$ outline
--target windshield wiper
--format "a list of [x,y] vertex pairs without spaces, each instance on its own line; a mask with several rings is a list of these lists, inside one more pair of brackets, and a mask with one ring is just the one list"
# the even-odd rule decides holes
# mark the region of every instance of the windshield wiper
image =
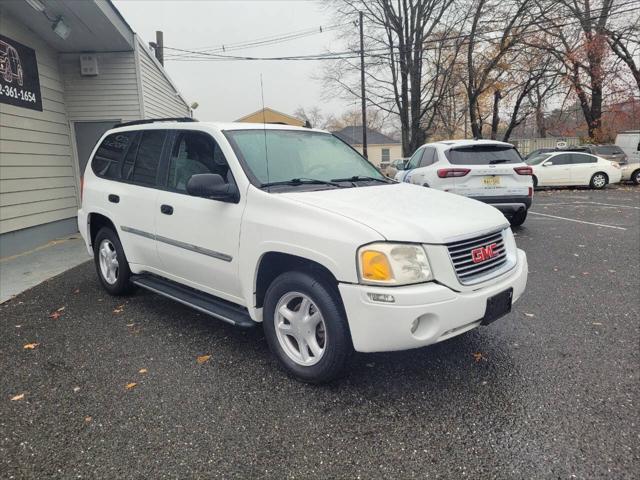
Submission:
[[317,179],[307,178],[293,178],[293,179],[281,181],[271,182],[261,184],[261,188],[274,186],[285,185],[289,185],[293,186],[304,185],[316,184],[321,185],[329,185],[337,187],[344,187],[338,184],[333,181],[326,181]]
[[391,183],[392,181],[391,180],[365,176],[356,175],[351,177],[345,178],[341,178],[333,179],[330,181],[335,182],[343,182],[350,181],[348,182],[367,181],[375,181],[385,183]]
[[496,159],[494,160],[490,160],[489,164],[497,164],[510,162],[512,160],[506,159]]

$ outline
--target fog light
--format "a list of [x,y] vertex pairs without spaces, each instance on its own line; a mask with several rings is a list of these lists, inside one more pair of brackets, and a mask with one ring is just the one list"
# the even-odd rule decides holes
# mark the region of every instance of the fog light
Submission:
[[368,297],[373,301],[376,302],[389,303],[393,303],[395,302],[395,298],[391,295],[387,294],[373,293],[367,293]]

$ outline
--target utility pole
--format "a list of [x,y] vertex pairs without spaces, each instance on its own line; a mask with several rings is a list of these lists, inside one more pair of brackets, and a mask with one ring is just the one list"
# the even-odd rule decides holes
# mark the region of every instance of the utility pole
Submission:
[[163,36],[163,32],[161,31],[156,31],[155,54],[156,57],[159,62],[164,66],[164,57]]
[[362,113],[362,121],[363,153],[364,158],[368,158],[367,147],[367,127],[366,106],[365,89],[364,56],[363,13],[361,10],[359,13],[360,47],[361,67],[361,91]]

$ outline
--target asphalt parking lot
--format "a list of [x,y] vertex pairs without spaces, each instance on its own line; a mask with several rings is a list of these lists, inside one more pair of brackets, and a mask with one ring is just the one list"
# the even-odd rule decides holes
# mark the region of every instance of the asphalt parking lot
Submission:
[[530,257],[529,289],[510,315],[491,325],[431,347],[399,353],[356,355],[346,378],[327,386],[309,386],[293,381],[276,368],[260,329],[240,331],[143,290],[123,300],[107,296],[99,286],[92,263],[82,264],[0,306],[0,478],[85,477],[116,478],[463,478],[635,478],[640,468],[638,443],[640,240],[640,187],[622,186],[599,191],[561,190],[537,192],[528,222],[516,231],[518,244]]

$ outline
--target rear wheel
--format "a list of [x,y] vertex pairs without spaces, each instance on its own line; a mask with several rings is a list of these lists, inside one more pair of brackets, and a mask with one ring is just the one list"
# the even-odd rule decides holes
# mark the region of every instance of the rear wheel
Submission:
[[97,273],[101,283],[105,290],[112,295],[118,296],[128,293],[132,288],[130,281],[131,274],[128,263],[118,236],[111,228],[103,227],[98,232],[94,241],[94,259]]
[[294,271],[289,271],[282,274],[273,281],[265,294],[263,327],[269,347],[286,371],[302,381],[310,383],[321,383],[335,379],[344,369],[353,350],[344,310],[337,291],[328,279],[321,275]]
[[596,172],[591,178],[590,183],[590,187],[594,189],[600,189],[604,188],[607,184],[608,182],[608,178],[606,174],[602,172]]
[[515,213],[509,220],[511,225],[512,226],[516,227],[517,226],[521,226],[525,221],[527,217],[527,211],[528,210],[524,209]]
[[634,171],[631,176],[631,179],[635,185],[640,185],[640,169],[639,169],[635,171]]
[[532,177],[533,185],[533,186],[535,189],[538,185],[538,180],[536,176],[534,174]]

